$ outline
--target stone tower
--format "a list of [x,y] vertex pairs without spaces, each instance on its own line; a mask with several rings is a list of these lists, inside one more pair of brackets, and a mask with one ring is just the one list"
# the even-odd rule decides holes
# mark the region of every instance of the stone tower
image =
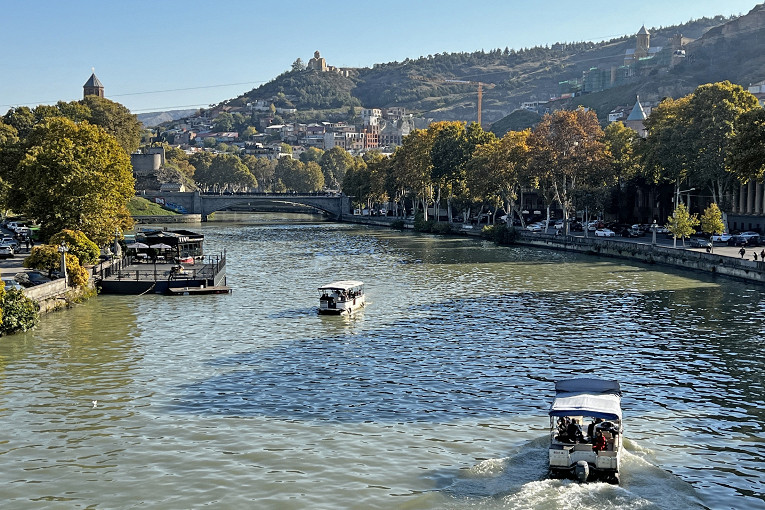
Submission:
[[83,87],[83,97],[93,95],[104,98],[104,86],[96,76],[94,72]]
[[637,34],[637,40],[635,52],[635,60],[647,57],[649,52],[650,44],[650,34],[647,30],[644,25],[643,25]]

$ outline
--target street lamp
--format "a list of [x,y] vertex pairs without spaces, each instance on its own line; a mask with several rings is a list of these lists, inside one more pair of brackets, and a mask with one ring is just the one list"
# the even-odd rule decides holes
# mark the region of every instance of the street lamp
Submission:
[[61,255],[61,271],[66,285],[68,280],[67,276],[66,259],[66,254],[69,250],[64,241],[63,240],[61,244],[58,248],[58,251]]

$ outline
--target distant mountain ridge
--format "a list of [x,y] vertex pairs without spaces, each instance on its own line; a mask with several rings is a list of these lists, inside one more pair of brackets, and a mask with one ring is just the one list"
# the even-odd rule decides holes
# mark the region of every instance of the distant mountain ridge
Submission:
[[159,112],[142,113],[136,115],[139,121],[147,128],[155,127],[165,122],[169,122],[188,117],[196,113],[199,109],[185,109],[183,110],[175,110]]

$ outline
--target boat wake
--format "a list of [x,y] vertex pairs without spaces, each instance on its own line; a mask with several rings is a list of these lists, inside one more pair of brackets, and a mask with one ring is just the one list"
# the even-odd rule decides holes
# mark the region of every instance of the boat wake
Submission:
[[620,486],[599,482],[579,483],[573,480],[549,479],[547,468],[549,437],[543,436],[520,446],[507,457],[499,459],[487,459],[468,469],[461,471],[459,477],[441,491],[451,499],[443,508],[463,508],[468,504],[470,508],[487,509],[578,509],[585,508],[595,510],[705,508],[693,488],[675,476],[656,467],[638,453],[623,452]]

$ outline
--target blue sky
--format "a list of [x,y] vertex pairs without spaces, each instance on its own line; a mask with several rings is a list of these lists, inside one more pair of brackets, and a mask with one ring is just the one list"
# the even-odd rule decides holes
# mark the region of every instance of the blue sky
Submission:
[[297,56],[306,61],[319,49],[330,65],[360,67],[436,53],[469,51],[508,47],[516,49],[559,42],[601,40],[635,33],[643,23],[648,27],[670,26],[705,16],[745,14],[756,5],[756,0],[645,0],[625,3],[604,0],[535,2],[472,0],[357,2],[292,0],[287,2],[168,0],[93,1],[67,0],[0,0],[0,115],[13,106],[45,104],[81,99],[82,87],[94,68],[109,98],[125,105],[135,113],[206,106],[238,95],[268,81],[289,68]]

